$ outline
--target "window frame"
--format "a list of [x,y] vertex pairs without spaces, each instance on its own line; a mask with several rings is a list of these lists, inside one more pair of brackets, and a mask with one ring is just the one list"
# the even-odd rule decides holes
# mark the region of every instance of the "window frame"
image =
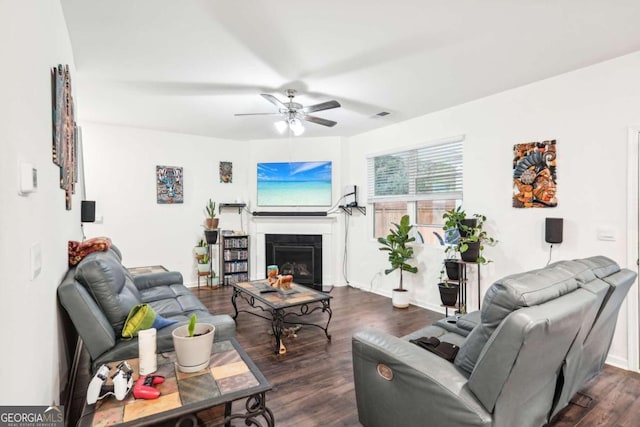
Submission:
[[[368,194],[367,203],[373,213],[372,217],[371,230],[374,240],[381,236],[376,236],[376,229],[381,228],[378,223],[376,203],[397,202],[406,202],[406,211],[415,226],[432,228],[436,231],[439,224],[424,224],[418,223],[418,206],[420,201],[433,200],[454,201],[455,206],[462,204],[463,198],[464,148],[465,134],[434,140],[421,145],[406,147],[399,147],[395,149],[374,153],[367,156],[367,186]],[[455,174],[455,183],[456,191],[443,191],[421,192],[417,191],[416,180],[425,177],[418,169],[418,160],[425,161],[436,161],[436,157],[426,157],[419,151],[426,148],[428,152],[436,152],[439,145],[449,145],[460,151],[458,161],[454,161],[453,165],[459,169]],[[403,158],[409,157],[406,161],[408,184],[409,189],[408,194],[387,194],[378,196],[374,195],[376,188],[376,158],[393,155]],[[383,227],[390,228],[391,222]]]

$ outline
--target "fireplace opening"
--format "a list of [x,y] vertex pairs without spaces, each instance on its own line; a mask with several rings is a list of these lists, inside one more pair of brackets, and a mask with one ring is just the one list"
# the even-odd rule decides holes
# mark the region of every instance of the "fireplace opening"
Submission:
[[293,275],[294,282],[303,285],[311,287],[318,290],[322,290],[322,235],[299,235],[277,234],[265,234],[265,243],[266,265],[278,265],[280,274],[284,275],[288,274]]

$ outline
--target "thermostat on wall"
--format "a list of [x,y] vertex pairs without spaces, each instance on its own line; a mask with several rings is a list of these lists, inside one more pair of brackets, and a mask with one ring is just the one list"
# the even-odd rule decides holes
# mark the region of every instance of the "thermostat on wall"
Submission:
[[21,195],[26,195],[33,192],[37,191],[37,171],[32,164],[28,163],[19,163],[19,186],[18,193]]

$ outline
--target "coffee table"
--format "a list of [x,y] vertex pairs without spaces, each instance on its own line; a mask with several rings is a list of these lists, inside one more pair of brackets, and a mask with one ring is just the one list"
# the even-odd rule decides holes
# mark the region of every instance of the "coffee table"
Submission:
[[[186,374],[178,371],[175,362],[175,352],[157,354],[158,369],[154,374],[165,376],[165,382],[157,386],[161,393],[160,398],[148,400],[134,399],[132,392],[121,402],[111,395],[93,405],[85,405],[78,426],[103,426],[115,424],[142,426],[147,425],[156,425],[168,421],[175,421],[175,425],[199,425],[195,413],[224,404],[224,420],[209,427],[224,425],[230,427],[232,419],[240,419],[257,426],[262,426],[258,421],[264,420],[269,427],[273,427],[275,423],[273,412],[266,406],[265,395],[272,388],[258,368],[234,338],[226,341],[214,342],[210,365],[207,369],[193,373]],[[245,413],[232,413],[232,401],[246,399]],[[129,363],[134,372],[134,385],[138,375],[138,359],[129,359]],[[109,364],[115,367],[119,361]]]
[[[282,335],[284,324],[296,324],[314,326],[323,330],[328,340],[331,341],[331,335],[327,332],[332,315],[330,304],[331,296],[292,282],[291,290],[285,291],[271,287],[266,279],[246,282],[232,283],[233,289],[232,302],[235,312],[233,318],[237,319],[239,312],[245,312],[271,321],[272,330],[275,337],[275,354],[286,354],[286,348],[282,342]],[[319,310],[329,315],[325,325],[307,322],[298,320],[306,317]],[[243,300],[251,307],[259,309],[268,315],[262,315],[259,311],[239,310],[237,304],[238,297]],[[297,321],[290,321],[293,317]]]

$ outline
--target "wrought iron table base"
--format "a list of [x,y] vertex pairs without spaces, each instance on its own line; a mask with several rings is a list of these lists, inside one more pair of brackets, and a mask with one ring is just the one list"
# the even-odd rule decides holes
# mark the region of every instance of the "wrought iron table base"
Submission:
[[[299,307],[299,312],[286,312],[284,308],[274,309],[267,309],[256,302],[254,297],[235,288],[232,297],[232,302],[235,312],[233,319],[236,320],[240,312],[244,312],[271,321],[272,329],[275,339],[274,354],[282,354],[286,353],[286,348],[282,341],[282,335],[285,324],[291,324],[313,326],[323,330],[328,340],[331,341],[331,336],[328,332],[329,323],[332,317],[332,311],[330,305],[330,300],[313,301],[308,303],[287,307],[288,308],[294,308]],[[288,321],[287,317],[294,316],[301,318],[311,314],[319,310],[328,313],[328,319],[325,326],[319,324],[297,321]],[[270,318],[255,312],[247,310],[238,310],[236,301],[238,296],[247,302],[252,308],[258,308],[263,311],[270,314]],[[310,308],[310,304],[321,303],[320,304]]]
[[[204,424],[208,427],[216,427],[223,426],[228,427],[232,426],[231,421],[240,419],[244,421],[244,425],[248,426],[263,427],[263,424],[259,418],[263,418],[266,423],[265,427],[275,427],[275,419],[273,413],[266,405],[265,391],[248,397],[245,403],[245,413],[231,413],[232,402],[225,403],[225,412],[223,421],[210,424]],[[187,427],[191,426],[196,427],[200,424],[198,418],[193,414],[176,419],[175,427]]]

